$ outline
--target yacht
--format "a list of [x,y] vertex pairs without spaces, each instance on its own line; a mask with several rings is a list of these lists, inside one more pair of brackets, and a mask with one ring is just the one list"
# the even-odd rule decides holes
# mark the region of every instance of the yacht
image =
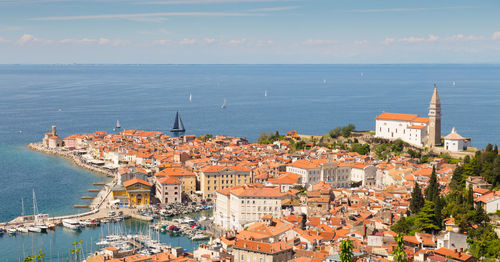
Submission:
[[29,232],[42,233],[42,229],[38,227],[33,225],[34,226],[30,226],[27,228]]
[[224,102],[221,106],[222,109],[225,109],[227,106],[227,102],[225,98],[224,101]]
[[14,228],[9,228],[8,230],[7,228],[7,233],[10,235],[15,235],[16,233],[16,229]]
[[78,220],[68,219],[63,219],[62,222],[63,226],[70,229],[76,230],[80,230],[81,228],[80,222]]
[[28,233],[29,231],[27,230],[29,229],[23,226],[21,226],[16,229],[18,232],[24,233]]

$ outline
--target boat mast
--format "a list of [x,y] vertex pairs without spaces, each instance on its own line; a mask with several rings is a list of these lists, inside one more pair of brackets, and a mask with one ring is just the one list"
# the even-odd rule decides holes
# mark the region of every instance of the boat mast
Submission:
[[25,211],[24,210],[24,205],[23,198],[21,198],[22,208],[21,216],[24,216]]
[[37,208],[36,197],[35,192],[33,187],[33,214],[35,218],[36,216],[38,211]]

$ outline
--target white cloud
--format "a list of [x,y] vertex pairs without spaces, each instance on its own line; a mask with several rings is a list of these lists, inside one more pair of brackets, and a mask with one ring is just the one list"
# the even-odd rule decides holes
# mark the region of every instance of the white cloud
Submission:
[[425,8],[398,8],[378,9],[358,9],[346,10],[343,12],[354,13],[372,13],[391,12],[401,12],[422,11],[428,11],[439,10],[460,9],[469,9],[474,7],[468,6],[448,6],[450,7],[445,7]]
[[271,45],[275,42],[272,40],[259,40],[256,42],[256,46],[260,46],[258,47]]
[[451,41],[473,41],[482,40],[485,38],[481,36],[477,36],[471,35],[467,36],[462,34],[457,34],[452,36],[444,38],[444,40]]
[[95,39],[84,38],[80,39],[63,39],[57,42],[64,44],[70,43],[73,44],[77,44],[94,43],[98,41]]
[[301,43],[304,45],[319,45],[334,44],[339,42],[336,40],[329,40],[313,39],[309,39]]
[[217,41],[215,38],[205,38],[204,37],[203,42],[207,44],[211,44]]
[[494,32],[492,36],[492,39],[495,40],[500,39],[500,31],[498,32]]
[[154,40],[153,43],[155,45],[164,45],[168,44],[172,42],[173,41],[165,39],[161,39],[159,40]]
[[402,38],[398,39],[398,42],[409,43],[427,42],[434,42],[438,40],[439,38],[439,37],[434,35],[430,35],[426,38],[422,37],[418,37],[410,36],[412,37]]
[[228,43],[230,45],[240,45],[246,43],[246,39],[244,38],[237,40],[229,40]]
[[181,45],[191,45],[197,43],[197,40],[195,39],[184,38],[184,39],[178,42]]
[[257,12],[268,12],[283,11],[296,9],[299,7],[297,6],[280,6],[282,7],[277,7],[263,8],[251,9],[248,11]]
[[98,42],[100,45],[105,45],[111,43],[111,40],[106,38],[100,38]]
[[368,43],[368,41],[366,40],[358,40],[354,41],[354,44],[357,45],[363,45]]
[[18,41],[17,39],[17,44],[21,45],[25,45],[25,44],[37,42],[40,43],[50,43],[53,41],[49,40],[45,40],[38,38],[33,35],[29,34],[24,34]]
[[390,44],[395,42],[396,41],[395,38],[387,38],[382,42],[385,44]]
[[63,16],[41,17],[31,18],[28,20],[41,21],[53,21],[76,20],[88,20],[111,19],[128,19],[126,20],[142,18],[161,17],[175,16],[176,17],[231,17],[254,16],[262,16],[262,14],[251,13],[229,12],[162,12],[160,13],[148,13],[126,14],[109,14],[93,15],[71,16]]

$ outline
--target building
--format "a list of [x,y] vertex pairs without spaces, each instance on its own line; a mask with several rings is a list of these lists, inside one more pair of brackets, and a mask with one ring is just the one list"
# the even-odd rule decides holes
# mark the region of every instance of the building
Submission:
[[157,177],[155,185],[156,185],[156,192],[155,196],[159,199],[162,204],[181,203],[182,199],[182,183],[177,177],[171,176],[165,176],[163,177]]
[[182,192],[183,192],[190,195],[195,193],[196,191],[196,176],[193,172],[188,170],[184,168],[167,168],[155,174],[156,177],[171,176],[175,177],[180,180],[182,187]]
[[360,163],[356,163],[351,165],[352,166],[351,173],[351,179],[352,183],[357,184],[363,187],[375,187],[376,185],[376,177],[377,169],[375,166],[371,165],[367,165]]
[[240,166],[222,166],[216,165],[214,166],[209,166],[202,169],[200,173],[200,187],[203,198],[212,198],[215,196],[215,192],[220,189],[223,189],[246,184],[251,182],[251,171],[249,168]]
[[466,249],[468,248],[468,244],[466,240],[467,239],[467,235],[456,232],[452,232],[448,231],[449,232],[444,232],[440,233],[437,237],[437,248],[443,248],[441,247],[447,248],[452,250],[457,249]]
[[376,132],[375,137],[393,140],[400,139],[415,146],[421,147],[428,146],[433,147],[441,144],[441,104],[437,88],[435,88],[430,102],[428,118],[421,117],[416,114],[409,114],[389,113],[385,112],[376,117]]
[[456,151],[454,152],[466,150],[469,145],[470,147],[470,139],[465,138],[458,134],[456,131],[455,127],[453,127],[451,133],[444,137],[444,149],[450,151]]
[[314,163],[310,161],[300,159],[286,166],[286,172],[302,175],[302,179],[301,179],[303,186],[309,185],[313,185],[321,181],[321,167],[318,163]]
[[293,250],[292,246],[283,241],[272,243],[268,243],[246,240],[237,239],[236,243],[233,247],[233,252],[234,262],[249,262],[247,261],[256,262],[286,262],[291,260],[293,255]]
[[52,148],[62,147],[63,145],[63,139],[60,138],[57,133],[56,127],[54,124],[52,127],[52,131],[47,133],[45,133],[45,137],[43,138],[42,142],[45,147]]
[[120,203],[127,205],[133,206],[138,205],[150,205],[150,200],[151,184],[148,182],[138,178],[134,178],[123,182],[123,186],[117,186],[112,188],[112,191],[114,199],[120,199]]
[[280,187],[266,187],[259,184],[248,184],[243,186],[239,186],[217,190],[216,194],[214,214],[216,224],[228,230],[234,229],[241,230],[247,224],[258,221],[265,215],[270,215],[278,218],[282,216],[281,211],[281,202],[283,195],[280,191]]

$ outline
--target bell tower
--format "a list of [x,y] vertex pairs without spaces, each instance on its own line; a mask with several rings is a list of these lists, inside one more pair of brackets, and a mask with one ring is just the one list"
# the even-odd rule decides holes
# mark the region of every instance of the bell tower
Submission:
[[434,91],[430,103],[428,116],[429,116],[428,139],[427,144],[432,147],[436,146],[441,144],[441,104],[439,96],[437,89],[437,84],[434,84]]

